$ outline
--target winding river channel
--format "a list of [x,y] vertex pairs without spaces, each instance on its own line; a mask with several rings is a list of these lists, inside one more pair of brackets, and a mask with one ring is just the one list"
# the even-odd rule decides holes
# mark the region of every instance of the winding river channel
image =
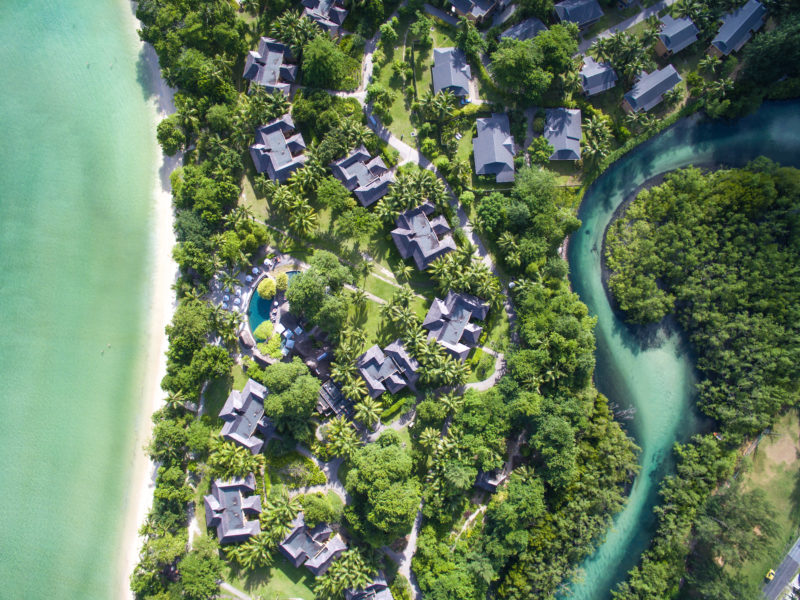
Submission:
[[635,481],[625,508],[617,517],[603,544],[584,562],[579,579],[566,597],[572,600],[603,600],[638,560],[653,534],[655,522],[652,510],[658,499],[657,491],[661,479],[674,468],[671,449],[674,442],[687,440],[701,424],[693,403],[695,376],[692,357],[684,336],[679,333],[662,331],[644,341],[613,311],[603,285],[601,257],[604,232],[620,204],[645,182],[666,172],[689,165],[705,166],[716,165],[741,166],[761,154],[783,164],[800,167],[800,102],[765,103],[757,113],[736,121],[712,121],[696,115],[679,122],[617,161],[587,191],[579,212],[583,225],[571,238],[568,253],[573,288],[597,319],[596,382],[598,389],[621,408],[633,408],[636,414],[626,427],[642,450],[640,456],[641,472]]

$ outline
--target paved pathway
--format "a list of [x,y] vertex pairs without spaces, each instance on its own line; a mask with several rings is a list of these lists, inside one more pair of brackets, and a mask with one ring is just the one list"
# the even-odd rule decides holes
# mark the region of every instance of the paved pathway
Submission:
[[226,582],[222,582],[220,585],[220,589],[228,595],[227,597],[231,597],[235,598],[239,600],[252,600],[252,598],[240,590],[239,590]]
[[777,600],[782,594],[800,568],[800,539],[799,537],[776,570],[776,573],[772,581],[768,582],[763,589],[763,596],[769,600]]
[[457,17],[449,14],[427,3],[423,5],[425,12],[432,16],[437,18],[454,27],[458,27],[459,21]]
[[644,21],[651,16],[656,15],[662,10],[672,5],[677,0],[664,0],[644,9],[635,15],[588,39],[582,40],[579,44],[579,54],[585,54],[596,39],[609,37],[613,34],[628,29],[633,26]]
[[495,367],[493,373],[486,379],[480,382],[468,383],[463,386],[463,389],[474,389],[478,391],[485,391],[494,386],[499,379],[505,372],[505,363],[504,354],[495,351],[487,347],[483,346],[479,348],[484,352],[495,357]]
[[341,497],[346,504],[351,503],[352,499],[345,489],[338,475],[338,471],[344,459],[337,458],[327,462],[322,462],[306,448],[298,444],[295,450],[300,454],[309,458],[325,473],[328,483],[324,485],[316,486],[310,486],[303,488],[298,488],[290,492],[290,495],[295,496],[301,494],[332,491]]

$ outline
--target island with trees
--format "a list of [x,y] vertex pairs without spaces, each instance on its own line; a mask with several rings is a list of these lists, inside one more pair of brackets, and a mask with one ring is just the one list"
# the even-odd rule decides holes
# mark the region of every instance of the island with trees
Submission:
[[[156,412],[148,452],[158,466],[154,502],[141,531],[143,547],[130,587],[140,599],[214,598],[223,583],[253,597],[483,599],[552,598],[565,590],[577,567],[602,541],[638,470],[636,445],[594,384],[594,319],[569,285],[563,241],[580,227],[576,210],[586,186],[614,160],[682,116],[701,110],[715,118],[737,116],[767,99],[795,97],[800,89],[797,2],[765,1],[753,39],[734,53],[708,52],[723,24],[744,2],[679,2],[615,35],[598,34],[637,15],[642,7],[591,0],[592,22],[572,17],[548,0],[485,7],[469,2],[381,1],[139,0],[140,39],[154,45],[165,81],[176,89],[175,110],[155,132],[165,154],[182,156],[172,175],[178,308],[169,327],[164,406]],[[658,534],[641,565],[616,593],[621,598],[670,597],[685,572],[687,541],[693,546],[686,588],[700,598],[734,582],[715,559],[742,560],[773,528],[757,494],[734,486],[719,495],[710,494],[734,469],[736,445],[772,422],[793,388],[793,203],[797,201],[796,171],[758,160],[744,171],[680,171],[640,197],[609,233],[610,288],[630,319],[645,323],[675,313],[699,349],[703,409],[720,423],[724,443],[708,435],[680,449],[679,473],[665,482]],[[693,22],[695,40],[679,50],[660,53],[669,19]],[[736,340],[744,330],[760,331],[758,342]],[[737,535],[722,535],[718,522],[733,522]],[[703,246],[692,236],[719,227]],[[737,381],[747,355],[747,382]]]

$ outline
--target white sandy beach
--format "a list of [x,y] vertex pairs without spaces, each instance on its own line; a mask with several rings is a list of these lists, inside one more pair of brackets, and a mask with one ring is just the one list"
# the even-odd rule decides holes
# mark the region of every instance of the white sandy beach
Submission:
[[[150,261],[151,287],[146,308],[148,317],[145,355],[143,359],[143,375],[138,400],[139,410],[135,427],[134,456],[127,513],[125,519],[121,547],[117,598],[133,598],[129,585],[129,578],[138,560],[141,544],[138,531],[152,505],[156,467],[143,450],[152,433],[152,413],[162,405],[164,394],[160,387],[160,382],[166,372],[166,358],[167,342],[165,327],[170,322],[175,309],[175,300],[172,286],[177,276],[177,267],[172,258],[171,252],[175,243],[169,174],[180,163],[180,157],[164,157],[155,140],[155,126],[157,121],[174,111],[173,92],[161,78],[156,53],[150,45],[141,44],[141,56],[146,65],[150,80],[149,87],[153,94],[153,122],[142,125],[151,129],[158,159],[154,164],[155,185],[153,193],[151,253]],[[126,13],[130,16],[130,30],[134,32],[140,27],[132,3],[124,0]]]

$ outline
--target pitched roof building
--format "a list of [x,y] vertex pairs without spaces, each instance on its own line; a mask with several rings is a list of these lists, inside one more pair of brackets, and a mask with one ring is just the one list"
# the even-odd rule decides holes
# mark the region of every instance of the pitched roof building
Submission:
[[323,575],[330,566],[334,559],[348,548],[339,534],[333,535],[332,529],[327,524],[319,524],[310,530],[305,524],[303,512],[300,512],[291,524],[291,531],[279,545],[279,549],[296,568],[304,564],[315,576]]
[[362,589],[357,590],[349,589],[344,591],[345,600],[394,600],[383,573],[381,571],[369,585]]
[[353,192],[364,207],[368,207],[376,202],[388,192],[389,186],[394,180],[394,176],[380,157],[372,158],[363,145],[355,149],[346,157],[331,163],[331,168],[335,177],[340,180],[349,191]]
[[751,38],[753,33],[763,27],[766,8],[757,0],[749,0],[744,6],[726,15],[722,19],[723,23],[716,36],[711,43],[711,53],[722,56],[738,50]]
[[557,108],[559,109],[546,109],[546,115],[545,126],[543,136],[554,147],[554,151],[549,160],[578,160],[581,155],[580,141],[582,137],[581,116],[581,111],[576,109]]
[[444,301],[438,298],[434,300],[423,322],[423,327],[429,331],[428,340],[435,340],[459,360],[465,360],[471,349],[478,344],[483,328],[469,321],[473,318],[484,321],[489,309],[489,304],[472,295],[450,291]]
[[434,206],[427,202],[420,206],[402,213],[396,219],[396,228],[390,233],[403,259],[413,258],[419,270],[425,270],[436,258],[456,248],[455,242],[450,234],[451,230],[444,216],[440,215],[429,221],[428,216],[434,212]]
[[341,26],[344,22],[348,12],[340,0],[302,0],[302,4],[304,8],[303,14],[319,24],[321,28],[333,36],[339,35]]
[[599,20],[604,14],[597,0],[564,0],[554,5],[554,9],[560,21],[574,22],[582,29]]
[[217,479],[212,484],[211,493],[204,497],[205,514],[207,527],[216,527],[219,542],[223,544],[243,541],[249,537],[260,533],[260,524],[258,519],[248,520],[247,516],[257,516],[261,511],[260,496],[256,494],[249,497],[245,494],[251,494],[255,491],[256,483],[252,472],[245,478],[237,478],[227,481]]
[[622,105],[626,112],[635,112],[648,111],[660,103],[663,99],[663,95],[675,87],[682,79],[672,64],[664,68],[653,72],[649,74],[644,71],[631,90],[625,94]]
[[291,117],[288,113],[282,117],[256,129],[255,143],[250,146],[250,154],[257,172],[266,173],[271,179],[284,183],[292,173],[303,166],[307,160],[304,154],[306,146],[301,133],[295,133],[295,126]]
[[269,37],[261,37],[259,44],[258,51],[250,51],[246,59],[243,78],[250,81],[255,85],[265,88],[268,93],[279,91],[289,97],[291,84],[295,83],[298,69],[297,65],[289,65],[284,62],[292,55],[289,47]]
[[[265,416],[263,403],[268,393],[267,388],[254,380],[249,379],[241,392],[237,390],[232,390],[219,414],[220,418],[225,422],[221,431],[222,437],[249,449],[254,454],[259,454],[266,440],[270,438],[274,430],[273,426],[269,418]],[[262,434],[263,439],[256,436],[256,431]]]
[[335,417],[344,416],[350,420],[354,411],[353,402],[344,396],[340,388],[329,378],[320,388],[316,405],[317,410],[323,417]]
[[597,63],[591,56],[586,55],[584,59],[580,74],[583,91],[586,96],[592,96],[612,88],[616,85],[617,79],[617,75],[609,63]]
[[451,91],[456,97],[469,97],[469,85],[471,77],[471,71],[465,55],[460,49],[451,47],[449,48],[434,48],[434,63],[432,67],[432,77],[434,94],[446,90]]
[[682,50],[698,40],[699,31],[691,19],[687,17],[675,19],[669,15],[665,15],[661,20],[661,30],[656,45],[656,50],[659,56],[669,56]]
[[505,114],[492,114],[491,118],[480,118],[476,119],[477,135],[473,140],[473,150],[476,173],[480,175],[494,175],[497,183],[506,183],[513,182],[515,178],[514,169],[514,157],[515,151],[514,142],[510,132],[509,117]]
[[498,5],[497,0],[449,0],[455,14],[463,16],[472,21],[482,22],[487,17],[492,14]]
[[408,354],[399,338],[393,342],[382,351],[378,345],[373,346],[358,358],[357,365],[360,374],[366,383],[370,397],[376,398],[386,391],[394,394],[407,386],[413,389],[419,378],[417,371],[419,366],[417,361]]
[[500,39],[509,38],[521,41],[532,39],[539,33],[548,29],[542,21],[536,18],[528,18],[509,28],[500,34]]

